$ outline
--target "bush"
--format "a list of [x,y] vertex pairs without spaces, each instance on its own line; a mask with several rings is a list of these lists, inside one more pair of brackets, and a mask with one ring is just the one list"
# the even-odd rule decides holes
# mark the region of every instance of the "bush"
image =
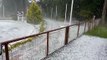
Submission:
[[44,21],[40,23],[40,27],[39,32],[44,32],[45,28],[45,24]]

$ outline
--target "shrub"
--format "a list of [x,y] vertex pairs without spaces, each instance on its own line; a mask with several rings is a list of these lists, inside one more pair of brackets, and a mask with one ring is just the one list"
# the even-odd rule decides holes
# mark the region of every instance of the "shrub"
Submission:
[[32,1],[32,2],[29,7],[26,14],[27,20],[29,23],[37,24],[41,22],[43,19],[42,15],[41,10],[38,5],[37,5],[35,1]]
[[45,28],[45,24],[44,21],[40,23],[40,27],[39,32],[44,32]]

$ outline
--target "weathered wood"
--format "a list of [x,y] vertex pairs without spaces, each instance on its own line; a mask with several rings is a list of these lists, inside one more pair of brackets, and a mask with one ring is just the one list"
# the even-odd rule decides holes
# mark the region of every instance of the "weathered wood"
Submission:
[[80,26],[80,22],[79,21],[77,33],[77,37],[79,37]]
[[7,43],[3,46],[5,46],[5,54],[6,60],[9,60],[9,53],[8,44]]
[[49,31],[47,34],[47,47],[46,52],[46,56],[48,56],[49,52]]
[[66,27],[65,32],[65,45],[69,44],[68,43],[69,33],[69,27],[70,26]]

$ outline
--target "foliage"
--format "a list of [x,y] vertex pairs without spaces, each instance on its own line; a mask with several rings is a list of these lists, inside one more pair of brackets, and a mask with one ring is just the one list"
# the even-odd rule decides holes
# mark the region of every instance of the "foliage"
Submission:
[[101,26],[94,28],[93,30],[89,31],[86,33],[87,35],[98,36],[103,38],[107,38],[107,27]]
[[92,18],[93,14],[94,15],[98,18],[99,17],[101,17],[102,13],[103,0],[80,0],[80,16],[83,15],[81,16],[87,19],[88,17],[88,19]]
[[[93,16],[94,14],[97,18],[101,17],[102,13],[104,0],[74,0],[73,16],[74,17],[75,17],[79,19],[82,17],[82,18],[86,18],[86,16]],[[40,3],[43,9],[44,15],[46,12],[47,16],[50,16],[51,12],[51,8],[53,8],[54,10],[53,11],[55,12],[55,8],[57,4],[58,7],[58,16],[62,18],[64,18],[65,8],[66,4],[68,4],[68,9],[67,16],[69,19],[71,2],[73,0],[40,0]],[[3,2],[6,12],[7,10],[6,15],[8,14],[11,15],[16,15],[16,12],[19,11],[23,11],[24,10],[25,12],[25,9],[28,4],[28,0],[3,0]],[[87,10],[89,12],[86,12]],[[55,15],[55,14],[56,13],[52,14]],[[86,15],[82,15],[85,14],[87,15],[85,16]],[[90,19],[90,18],[91,17],[87,18]],[[87,13],[90,12],[89,14]],[[85,12],[83,12],[84,10]],[[81,13],[82,11],[82,14]]]
[[16,48],[27,43],[32,41],[33,38],[27,38],[26,40],[18,42],[14,44],[13,44],[9,47],[9,51],[11,51],[11,50]]
[[93,15],[91,11],[81,10],[79,13],[79,15],[85,19],[89,19],[88,20],[92,18],[92,14]]
[[44,32],[45,28],[45,24],[44,21],[40,23],[40,27],[39,32]]
[[[41,4],[44,11],[45,11],[48,16],[50,16],[52,7],[54,9],[53,12],[56,12],[56,5],[58,9],[58,16],[62,18],[63,16],[64,18],[64,15],[65,11],[64,13],[66,4],[67,2],[69,6],[68,5],[68,10],[70,10],[70,4],[71,6],[70,2],[71,4],[71,0],[66,0],[68,1],[64,0],[41,0]],[[71,11],[67,12],[70,13],[70,12]],[[52,14],[55,15],[55,14],[56,13]]]
[[27,11],[27,14],[26,14],[28,22],[35,24],[36,23],[37,24],[41,22],[42,21],[43,21],[42,17],[43,19],[41,11],[38,5],[33,1],[32,2]]
[[[74,17],[80,19],[82,18],[87,19],[88,17],[88,19],[92,18],[93,14],[94,15],[98,18],[101,17],[102,13],[103,3],[105,1],[101,0],[74,0],[73,16]],[[68,4],[68,8],[67,17],[69,18],[70,13],[71,3],[72,0],[41,0],[41,4],[43,9],[47,14],[49,16],[50,16],[50,12],[51,8],[54,8],[54,13],[55,11],[56,4],[58,7],[58,15],[64,18],[65,8],[66,4]]]

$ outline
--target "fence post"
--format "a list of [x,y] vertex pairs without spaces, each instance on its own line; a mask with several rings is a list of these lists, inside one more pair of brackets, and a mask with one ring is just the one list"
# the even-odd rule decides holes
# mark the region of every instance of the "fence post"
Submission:
[[77,37],[79,36],[80,25],[80,21],[78,25]]
[[94,27],[94,19],[93,21],[93,29]]
[[92,30],[93,28],[93,19],[92,21]]
[[94,24],[92,20],[92,29],[95,27],[93,26]]
[[95,24],[94,23],[95,23],[93,19],[93,29],[94,27],[95,29]]
[[47,32],[47,47],[46,52],[46,56],[48,56],[49,52],[49,32]]
[[94,29],[95,23],[94,25],[96,16],[94,15],[92,20],[93,26]]
[[90,31],[92,28],[92,22],[90,20]]
[[84,32],[85,34],[86,28],[86,23],[85,21]]
[[90,29],[90,22],[88,20],[88,32]]
[[67,26],[65,30],[65,45],[69,44],[68,43],[69,33],[69,26]]
[[93,24],[92,20],[90,23],[90,30],[92,30]]
[[94,20],[94,27],[96,27],[96,20]]
[[7,51],[9,51],[8,47],[8,43],[6,43],[4,44],[5,48],[5,56],[6,60],[9,60],[9,52]]

